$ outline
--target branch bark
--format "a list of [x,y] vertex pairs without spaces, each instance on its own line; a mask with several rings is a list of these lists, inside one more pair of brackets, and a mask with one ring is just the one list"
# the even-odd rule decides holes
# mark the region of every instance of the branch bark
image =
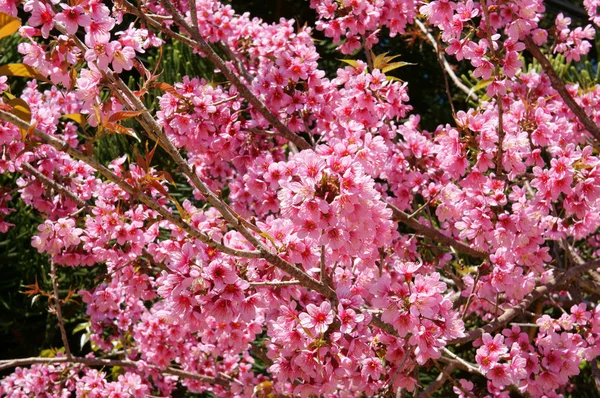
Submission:
[[58,321],[62,341],[65,348],[66,357],[70,360],[73,358],[70,348],[62,314],[58,285],[57,273],[55,264],[52,260],[50,261],[51,273],[50,273],[53,289],[53,293],[54,309],[56,313]]
[[165,219],[214,249],[234,256],[248,258],[258,258],[263,257],[259,251],[246,251],[231,248],[215,241],[211,238],[198,230],[157,203],[149,196],[141,192],[127,183],[121,178],[117,176],[99,162],[64,142],[54,137],[47,134],[36,128],[31,128],[30,124],[15,116],[5,111],[0,110],[0,119],[12,124],[27,131],[31,131],[31,134],[47,144],[62,152],[66,153],[79,160],[83,161],[93,168],[108,180],[116,184],[129,194],[138,199],[147,206],[156,211]]
[[[57,364],[61,363],[80,364],[88,366],[115,366],[133,368],[137,368],[138,364],[134,361],[126,360],[113,360],[96,358],[74,357],[70,358],[64,357],[55,357],[51,358],[41,357],[31,357],[29,358],[24,358],[5,360],[0,361],[0,371],[11,368],[21,366],[26,366],[34,364]],[[192,379],[229,388],[230,383],[233,379],[228,376],[227,379],[220,377],[212,377],[186,371],[172,367],[163,369],[150,365],[145,365],[162,373],[189,379]]]
[[118,1],[124,10],[142,19],[150,26],[179,41],[183,42],[200,51],[209,59],[238,90],[243,97],[271,124],[278,130],[280,135],[296,145],[301,150],[311,148],[311,145],[301,137],[294,133],[272,112],[266,106],[227,65],[198,32],[189,26],[170,1],[161,1],[161,3],[173,18],[178,25],[188,32],[192,39],[188,38],[169,29],[163,24],[149,17],[132,4],[125,0]]
[[506,311],[494,321],[489,323],[482,327],[471,331],[464,337],[449,341],[447,345],[462,344],[470,342],[480,337],[485,333],[491,333],[505,326],[513,319],[524,312],[531,304],[557,287],[566,282],[592,269],[600,267],[600,260],[594,260],[571,268],[557,278],[554,278],[546,284],[538,287],[518,304]]
[[558,93],[562,99],[583,125],[588,132],[598,141],[600,141],[600,127],[587,115],[585,111],[573,98],[568,91],[563,81],[558,75],[549,61],[530,37],[525,37],[524,41],[529,51],[542,67],[544,71],[549,78],[552,86]]
[[387,202],[387,206],[393,211],[393,218],[403,223],[413,229],[417,232],[433,240],[454,248],[458,252],[468,255],[475,258],[479,258],[488,259],[489,254],[473,248],[462,242],[456,240],[451,237],[445,235],[438,230],[422,224],[414,219],[391,203]]

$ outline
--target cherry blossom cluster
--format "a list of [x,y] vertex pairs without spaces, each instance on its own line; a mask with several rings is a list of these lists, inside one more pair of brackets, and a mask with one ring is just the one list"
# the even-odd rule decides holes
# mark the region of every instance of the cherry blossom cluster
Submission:
[[[511,2],[434,0],[418,7],[415,1],[310,1],[319,18],[315,27],[336,43],[344,57],[364,47],[367,58],[348,60],[330,77],[321,69],[311,27],[298,28],[291,19],[269,24],[215,0],[116,2],[113,9],[99,0],[71,2],[27,0],[19,10],[17,2],[0,2],[0,11],[24,17],[19,48],[24,64],[36,69],[38,80],[29,82],[19,97],[27,106],[27,120],[22,121],[5,78],[0,78],[0,173],[20,173],[15,187],[0,191],[0,231],[9,230],[11,204],[17,197],[44,217],[31,244],[58,265],[103,267],[107,270],[95,287],[78,292],[86,308],[91,353],[86,357],[60,356],[19,368],[0,382],[0,394],[15,396],[170,396],[177,387],[224,396],[268,396],[272,394],[341,396],[372,395],[424,388],[418,372],[438,370],[460,396],[506,396],[514,389],[534,397],[559,396],[583,363],[600,355],[600,311],[592,299],[598,290],[593,261],[600,245],[600,162],[593,134],[580,115],[600,121],[600,88],[559,84],[545,72],[523,71],[521,55],[530,41],[541,47],[549,38],[541,0]],[[453,122],[426,132],[420,126],[420,116],[412,112],[408,86],[375,67],[371,58],[384,31],[392,37],[410,30],[418,12],[440,33],[448,54],[471,63],[474,77],[489,82],[477,108],[456,111]],[[169,86],[137,57],[167,43],[173,36],[213,62],[228,79],[187,76]],[[561,13],[552,24],[554,51],[575,62],[588,53],[595,28],[575,26]],[[93,157],[94,145],[102,145],[103,134],[122,134],[157,143],[102,164]],[[154,157],[159,147],[178,167],[161,171]],[[584,278],[591,288],[571,295],[567,277]],[[124,72],[143,75],[140,87],[128,88],[122,79]],[[119,375],[96,369],[111,360],[125,365]],[[143,105],[153,88],[161,91],[155,112]],[[481,373],[488,383],[464,379],[464,370]],[[591,19],[598,24],[596,3],[585,1]],[[135,117],[140,127],[132,130],[119,122]],[[459,343],[469,347],[458,358],[453,349]],[[571,312],[557,316],[556,301]],[[515,318],[529,326],[507,325]]]
[[315,9],[319,18],[316,25],[317,30],[321,30],[337,44],[343,39],[343,43],[338,47],[343,54],[350,54],[364,45],[369,49],[379,41],[378,34],[383,27],[388,28],[390,37],[405,33],[408,24],[413,22],[417,14],[417,2],[409,0],[379,0],[375,1],[345,0],[340,1],[328,0],[310,0],[311,7]]
[[18,368],[9,376],[0,381],[0,394],[13,397],[21,397],[38,396],[69,397],[75,394],[79,397],[85,396],[90,398],[111,397],[131,397],[140,398],[148,396],[150,389],[139,374],[133,373],[128,371],[118,376],[117,381],[110,381],[106,372],[88,368],[78,365],[74,367],[63,364],[51,365],[42,365],[38,364],[27,368]]
[[558,320],[545,315],[538,319],[539,331],[533,342],[517,325],[494,336],[484,334],[480,343],[481,347],[477,351],[476,360],[481,370],[489,380],[488,391],[499,391],[511,384],[518,386],[521,391],[536,396],[547,395],[568,382],[569,377],[579,374],[582,360],[588,360],[599,354],[596,340],[593,336],[597,336],[599,315],[597,307],[592,311],[586,311],[586,303],[571,307],[570,314],[564,313]]

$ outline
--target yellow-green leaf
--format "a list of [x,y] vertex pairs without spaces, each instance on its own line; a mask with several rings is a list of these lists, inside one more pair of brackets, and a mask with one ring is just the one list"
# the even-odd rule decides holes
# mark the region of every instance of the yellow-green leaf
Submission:
[[66,114],[61,117],[72,120],[78,124],[82,127],[85,127],[87,123],[87,120],[85,116],[81,114]]
[[394,81],[403,82],[400,78],[393,76],[389,75],[391,76],[386,76],[386,80],[390,81]]
[[396,62],[389,64],[382,69],[381,70],[384,74],[388,72],[405,66],[412,65],[417,65],[414,63],[412,63],[400,61],[401,62]]
[[483,80],[478,83],[473,87],[470,90],[468,94],[467,99],[469,99],[474,92],[478,91],[487,87],[493,80],[492,78],[484,80]]
[[27,122],[28,124],[31,120],[31,111],[28,104],[23,99],[19,98],[12,98],[5,102],[13,108],[10,113]]
[[7,64],[0,67],[0,76],[14,76],[32,78],[39,80],[48,80],[40,74],[32,67],[25,64],[19,63],[17,64]]
[[85,330],[90,327],[90,322],[88,321],[89,322],[84,322],[79,324],[73,329],[72,333],[74,334],[79,332]]
[[356,67],[357,65],[357,60],[345,59],[337,59],[340,61],[348,64],[353,67]]
[[382,70],[392,61],[400,56],[400,55],[391,56],[387,57],[387,52],[376,56],[375,57],[373,52],[371,52],[372,56],[374,56],[373,61],[373,68]]
[[0,11],[0,39],[5,37],[11,35],[17,31],[21,25],[20,19],[7,14]]
[[270,241],[274,246],[277,246],[275,241],[273,237],[271,237],[267,232],[263,232],[259,234],[261,235],[260,236],[264,237]]
[[177,209],[180,215],[184,220],[184,221],[189,222],[191,218],[191,217],[188,212],[184,209],[174,197],[170,197],[171,201],[173,202]]

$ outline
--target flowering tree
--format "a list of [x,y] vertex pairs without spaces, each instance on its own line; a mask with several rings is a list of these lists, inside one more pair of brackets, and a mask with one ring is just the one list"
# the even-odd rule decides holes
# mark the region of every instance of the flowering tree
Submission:
[[[17,32],[26,40],[18,46],[24,63],[1,66],[0,140],[2,173],[20,173],[16,186],[0,197],[0,214],[7,215],[13,194],[45,217],[31,244],[50,259],[53,290],[47,294],[60,323],[64,354],[0,361],[0,370],[15,369],[0,382],[0,394],[9,396],[116,397],[169,396],[177,387],[224,396],[395,396],[404,390],[425,398],[446,387],[462,397],[525,395],[557,398],[586,361],[597,380],[600,345],[600,262],[596,260],[600,225],[600,88],[564,84],[545,54],[559,53],[575,63],[590,50],[594,27],[570,29],[570,19],[559,14],[552,26],[540,26],[545,4],[538,0],[431,1],[423,5],[413,0],[310,0],[319,20],[315,27],[334,42],[347,63],[330,78],[320,69],[311,27],[297,27],[289,20],[269,25],[216,0],[114,1],[111,9],[100,1],[1,0],[0,37]],[[417,28],[432,42],[452,84],[469,91],[455,76],[446,57],[471,63],[474,76],[486,83],[474,109],[453,111],[454,123],[429,132],[419,128],[419,116],[412,113],[407,85],[386,74],[403,65],[386,54],[374,54],[373,47],[386,36],[400,35]],[[72,352],[62,317],[57,275],[63,267],[97,266],[105,263],[108,277],[91,290],[79,292],[87,310],[92,353],[80,357]],[[159,50],[174,40],[188,46],[219,70],[219,84],[192,75],[173,85],[161,82],[159,71],[137,59],[141,53]],[[93,154],[107,134],[127,135],[143,149],[103,164]],[[32,78],[19,96],[10,92],[7,75]],[[600,25],[599,2],[584,1],[592,23]],[[523,71],[524,56],[534,58],[544,71]],[[159,169],[154,158],[156,153],[172,162],[174,170]],[[123,79],[136,73],[143,79],[139,87],[130,87]],[[194,193],[181,202],[175,197],[184,184]],[[437,379],[421,380],[423,371],[437,371]],[[12,225],[0,218],[0,229],[5,232]]]

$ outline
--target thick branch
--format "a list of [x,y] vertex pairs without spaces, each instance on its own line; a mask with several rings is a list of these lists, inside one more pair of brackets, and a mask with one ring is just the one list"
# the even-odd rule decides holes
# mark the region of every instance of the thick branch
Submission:
[[544,71],[549,78],[552,86],[559,94],[562,99],[569,108],[576,116],[586,129],[596,140],[600,141],[600,127],[587,115],[585,111],[573,98],[568,91],[563,81],[558,75],[549,61],[530,37],[526,37],[524,41],[529,51],[542,67]]
[[261,253],[257,251],[245,251],[231,248],[215,241],[189,224],[170,212],[165,208],[154,201],[154,199],[136,189],[117,176],[102,164],[62,141],[43,132],[36,128],[32,129],[28,123],[13,115],[5,111],[0,110],[0,119],[4,120],[22,129],[29,131],[43,142],[51,146],[60,151],[68,154],[79,160],[83,161],[96,170],[107,179],[116,184],[129,194],[138,199],[147,206],[156,211],[165,219],[188,233],[193,237],[212,247],[217,250],[237,257],[254,258],[261,258]]
[[437,242],[444,244],[453,248],[458,252],[477,258],[488,258],[488,254],[486,253],[470,247],[464,243],[456,240],[451,237],[445,235],[438,230],[424,225],[414,219],[410,218],[410,216],[392,204],[387,202],[388,207],[393,210],[393,218],[403,223],[413,229],[417,232]]
[[524,312],[531,304],[557,287],[566,282],[592,269],[600,267],[600,260],[597,260],[579,265],[571,268],[557,278],[555,278],[546,284],[538,287],[531,293],[524,298],[520,303],[507,310],[495,320],[480,328],[471,331],[464,337],[452,340],[448,342],[449,345],[458,344],[462,344],[470,342],[480,337],[485,333],[491,333],[505,326],[513,319]]
[[266,106],[227,65],[221,58],[201,36],[200,34],[188,25],[174,7],[172,3],[168,1],[160,1],[178,24],[189,33],[193,40],[188,38],[173,31],[157,21],[150,18],[132,4],[124,0],[119,4],[128,12],[141,18],[149,25],[159,30],[172,38],[185,43],[205,54],[209,61],[211,61],[238,90],[243,97],[270,123],[279,131],[280,135],[296,145],[299,149],[307,149],[311,148],[310,144],[301,137],[292,132],[286,125],[282,123],[276,115],[272,112]]
[[[55,357],[51,358],[41,357],[24,358],[7,360],[0,361],[0,371],[20,366],[26,366],[34,364],[54,364],[59,363],[82,364],[88,366],[114,366],[134,368],[138,366],[135,361],[123,360],[114,360],[95,358],[74,357],[70,358],[64,357]],[[150,365],[150,367],[164,374],[169,374],[184,378],[196,380],[212,384],[218,384],[228,389],[230,382],[222,377],[212,377],[198,374],[171,367],[163,369]]]

